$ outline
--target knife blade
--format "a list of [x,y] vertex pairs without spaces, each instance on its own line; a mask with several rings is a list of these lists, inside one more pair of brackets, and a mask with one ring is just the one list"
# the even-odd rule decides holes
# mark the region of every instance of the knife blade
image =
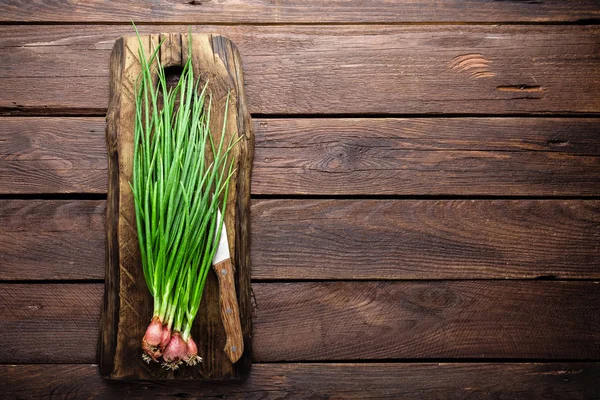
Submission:
[[[226,334],[226,342],[224,351],[233,364],[237,362],[243,353],[244,349],[244,345],[235,286],[233,266],[230,255],[226,225],[224,222],[221,233],[217,250],[213,258],[213,268],[217,275],[219,284],[219,298],[221,318]],[[217,231],[223,220],[219,209],[217,212]]]

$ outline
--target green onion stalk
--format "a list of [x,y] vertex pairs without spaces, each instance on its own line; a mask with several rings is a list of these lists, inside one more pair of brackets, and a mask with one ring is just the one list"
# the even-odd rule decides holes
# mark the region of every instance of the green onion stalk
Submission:
[[[155,63],[162,41],[147,59],[137,30],[140,47],[138,53],[142,71],[136,82],[136,101],[133,175],[130,184],[133,193],[142,269],[147,286],[154,300],[153,316],[142,340],[143,357],[146,362],[162,360],[165,368],[176,369],[184,362],[192,366],[201,361],[196,344],[191,336],[192,325],[199,309],[203,291],[222,229],[222,223],[217,216],[219,208],[224,215],[230,180],[234,172],[234,159],[231,152],[238,140],[235,135],[228,141],[225,137],[229,99],[228,95],[223,118],[223,128],[218,142],[213,138],[210,128],[212,102],[205,83],[200,89],[200,80],[195,80],[190,53],[175,87],[167,87],[165,72],[159,61]],[[157,86],[153,81],[153,72],[157,77]]]

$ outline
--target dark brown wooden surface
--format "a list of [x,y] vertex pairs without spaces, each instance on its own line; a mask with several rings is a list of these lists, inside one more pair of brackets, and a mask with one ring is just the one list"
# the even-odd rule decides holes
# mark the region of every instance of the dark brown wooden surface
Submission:
[[[597,249],[600,238],[600,201],[594,200],[254,200],[251,207],[252,223],[251,252],[252,278],[260,280],[305,279],[456,279],[539,278],[600,279],[600,256]],[[1,200],[0,205],[0,258],[0,280],[59,280],[104,279],[105,248],[104,233],[105,201],[75,200]]]
[[7,379],[0,380],[0,397],[22,399],[36,398],[69,399],[146,399],[150,396],[157,396],[192,399],[215,398],[240,399],[309,399],[332,398],[341,399],[368,398],[387,399],[418,398],[458,400],[532,398],[575,400],[596,398],[600,393],[597,383],[600,367],[598,363],[577,363],[370,363],[366,364],[342,363],[292,363],[254,364],[248,381],[240,382],[214,383],[201,385],[193,382],[147,382],[126,384],[104,380],[99,377],[96,365],[83,364],[73,365],[0,365],[0,374]]
[[[600,357],[600,282],[594,281],[456,281],[389,282],[296,282],[254,283],[253,330],[252,361],[261,362],[336,360],[417,360],[421,358],[443,360],[469,359],[596,360]],[[0,284],[0,299],[3,311],[0,327],[6,336],[0,356],[0,363],[93,363],[96,358],[95,351],[103,284]]]
[[[256,155],[253,168],[252,193],[260,195],[318,194],[329,195],[420,195],[424,194],[467,195],[600,195],[600,149],[597,120],[593,118],[408,118],[279,119],[257,118],[253,125],[256,136]],[[0,159],[0,193],[106,193],[108,175],[103,131],[105,126],[102,118],[9,117],[0,119],[0,137],[5,147],[4,157]]]
[[253,278],[274,280],[283,277],[294,279],[456,279],[557,277],[562,278],[600,278],[600,202],[574,200],[285,200],[260,200],[253,203]]
[[600,195],[600,155],[598,146],[598,125],[595,119],[465,118],[420,119],[379,119],[375,121],[365,119],[285,120],[257,121],[259,128],[253,190],[256,194],[364,195],[573,195]]
[[[111,55],[111,96],[107,118],[106,138],[108,150],[108,169],[109,181],[106,214],[107,244],[107,257],[105,294],[102,308],[98,357],[101,374],[108,379],[142,380],[160,379],[165,380],[215,380],[240,379],[247,375],[251,364],[251,341],[249,241],[250,172],[253,155],[253,134],[244,96],[242,67],[238,52],[233,43],[223,36],[162,34],[122,37],[116,42]],[[236,161],[236,168],[228,191],[227,208],[223,213],[233,265],[231,272],[235,275],[230,290],[237,292],[241,326],[238,332],[244,343],[238,347],[247,350],[233,362],[224,351],[229,340],[227,326],[221,319],[219,287],[214,273],[209,272],[196,322],[191,332],[203,361],[195,368],[187,367],[177,371],[167,371],[158,363],[146,364],[141,357],[141,340],[152,317],[152,300],[142,272],[135,218],[134,200],[130,185],[133,174],[135,99],[135,81],[142,70],[137,51],[141,47],[146,55],[152,54],[152,48],[164,39],[158,59],[163,66],[182,65],[191,57],[195,76],[207,84],[212,101],[211,115],[222,117],[211,118],[210,127],[215,143],[231,143],[238,137],[242,138],[230,154]]]
[[0,120],[0,183],[1,193],[107,193],[107,156],[104,135],[105,125],[104,118],[4,118]]
[[106,202],[90,200],[72,201],[0,200],[0,280],[66,280],[105,279],[105,225],[104,221]]
[[[0,3],[0,138],[0,326],[7,339],[0,356],[0,398],[146,398],[150,396],[253,398],[595,399],[600,397],[599,283],[600,112],[599,3],[595,0],[569,1],[392,0],[356,1],[289,0],[189,1],[38,1],[8,0]],[[104,225],[108,173],[103,134],[109,94],[109,53],[117,37],[132,34],[131,18],[144,33],[175,32],[221,33],[231,38],[241,50],[249,111],[255,114],[256,158],[253,168],[251,220],[254,336],[253,369],[245,383],[113,383],[100,378],[95,350],[104,277]]]
[[600,355],[600,282],[532,282],[471,281],[467,282],[353,282],[254,284],[257,306],[253,332],[257,338],[263,337],[264,342],[256,340],[253,354],[256,360],[345,360],[368,359],[463,358],[598,359]]
[[0,4],[0,22],[60,22],[67,23],[94,22],[112,22],[129,23],[132,19],[137,22],[204,24],[211,23],[381,23],[416,22],[554,22],[587,20],[600,17],[599,5],[594,0],[574,1],[549,0],[541,1],[504,1],[484,2],[476,0],[454,0],[439,2],[423,0],[403,0],[394,2],[375,0],[365,3],[357,0],[345,1],[307,0],[288,0],[284,2],[274,0],[260,1],[244,0],[232,2],[222,2],[211,0],[192,0],[177,2],[166,0],[153,1],[151,4],[143,0],[130,0],[125,8],[119,1],[80,0],[32,2],[25,0],[7,0]]
[[40,285],[20,284],[0,284],[1,324],[7,336],[4,342],[4,349],[0,354],[0,363],[68,363],[95,362],[104,285],[84,283],[80,284],[62,284],[48,283]]
[[[476,25],[228,26],[193,25],[194,32],[223,34],[233,40],[239,48],[243,60],[248,106],[251,113],[272,114],[397,114],[401,113],[538,114],[575,114],[600,112],[600,67],[597,44],[600,39],[600,28],[596,26]],[[28,26],[0,26],[0,87],[0,112],[16,114],[29,113],[104,114],[108,103],[108,66],[110,49],[117,37],[133,33],[130,25],[98,25],[46,26],[37,30]],[[185,32],[187,27],[178,26],[140,26],[142,33]]]

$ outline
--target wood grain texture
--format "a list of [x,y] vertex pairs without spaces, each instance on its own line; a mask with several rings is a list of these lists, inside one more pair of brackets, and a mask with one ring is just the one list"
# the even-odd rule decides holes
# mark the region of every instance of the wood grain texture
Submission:
[[233,399],[375,399],[408,399],[421,398],[459,400],[524,398],[531,399],[557,399],[570,400],[591,399],[600,395],[597,380],[600,373],[600,364],[591,362],[573,362],[568,363],[404,363],[340,364],[333,363],[321,364],[255,364],[248,379],[242,382],[214,383],[199,385],[189,382],[150,382],[122,384],[101,379],[95,365],[0,365],[0,374],[6,379],[0,380],[0,396],[12,399],[36,398],[69,399],[114,399],[118,398],[137,399],[147,399],[149,395],[195,399],[211,397]]
[[[471,114],[596,113],[600,111],[600,66],[597,49],[600,33],[599,26],[522,25],[504,26],[437,25],[433,26],[229,26],[194,25],[193,32],[224,34],[237,44],[243,57],[249,110],[253,113],[270,114],[334,114],[467,113]],[[3,56],[0,60],[0,110],[5,113],[102,113],[106,110],[108,95],[108,60],[111,46],[118,36],[133,33],[129,25],[44,26],[38,30],[28,26],[0,26],[0,46]],[[164,31],[181,32],[188,28],[180,26],[161,26]],[[142,33],[155,32],[155,26],[140,26]]]
[[[100,199],[107,190],[107,171],[115,177],[116,153],[108,170],[100,117],[107,108],[110,49],[119,35],[132,34],[131,19],[140,23],[142,33],[162,31],[185,32],[191,23],[195,32],[227,35],[239,45],[246,74],[247,109],[262,118],[254,123],[258,142],[252,190],[257,196],[390,196],[379,200],[254,200],[252,207],[252,261],[247,250],[240,263],[253,264],[253,351],[254,367],[247,380],[226,382],[113,382],[101,379],[95,354],[99,307],[115,317],[135,311],[128,303],[117,307],[102,304],[102,283],[0,283],[0,328],[7,337],[0,353],[0,398],[140,398],[157,397],[285,399],[354,398],[511,399],[515,398],[600,399],[600,363],[580,360],[600,360],[600,283],[595,281],[504,281],[500,278],[600,279],[600,147],[598,118],[600,111],[599,4],[597,0],[445,0],[304,0],[130,0],[126,6],[114,0],[4,0],[0,4],[0,39],[0,115],[50,115],[56,118],[5,118],[0,121],[0,193],[16,198],[58,193]],[[117,201],[0,200],[0,280],[104,280],[104,213],[119,213]],[[168,36],[168,50],[160,56],[165,64],[177,65],[183,60],[176,36]],[[248,247],[250,222],[246,220],[234,240]],[[214,313],[201,322],[213,330],[220,319]],[[473,200],[469,197],[512,196],[518,200]],[[418,200],[422,196],[450,196],[458,201]],[[239,187],[249,196],[250,177],[244,173]],[[215,51],[238,57],[217,41]],[[281,118],[320,116],[329,114],[337,119]],[[386,115],[412,118],[348,118]],[[536,196],[557,196],[563,200],[536,200]],[[239,300],[242,307],[251,308],[249,296]],[[109,256],[120,244],[108,241]],[[239,81],[242,68],[228,70]],[[247,207],[247,196],[235,208]],[[307,279],[341,282],[298,282]]]
[[[254,283],[255,305],[253,316],[253,344],[252,359],[257,362],[336,360],[434,359],[447,360],[455,359],[592,360],[600,358],[600,283],[592,281],[443,281],[418,282],[370,282]],[[0,284],[1,317],[0,328],[7,336],[0,358],[0,363],[94,363],[98,314],[102,293],[102,284],[64,284],[46,285]]]
[[[432,200],[318,200],[303,201],[285,200],[254,200],[252,208],[252,278],[264,280],[304,279],[464,279],[552,277],[563,278],[600,278],[600,230],[600,202],[596,200],[469,200],[436,201]],[[0,203],[0,262],[0,280],[104,279],[104,201],[74,201],[5,200]]]
[[600,277],[600,201],[474,200],[434,201],[430,200],[309,200],[261,200],[254,202],[252,209],[253,227],[253,279],[456,279],[557,277],[561,278]]
[[[257,118],[252,126],[256,136],[256,154],[253,171],[252,189],[254,194],[405,194],[410,195],[433,194],[466,195],[600,195],[600,141],[598,134],[600,120],[593,118],[405,118],[278,119]],[[0,138],[6,146],[0,159],[0,193],[107,193],[107,164],[103,132],[105,125],[101,118],[85,118],[12,117],[0,119]]]
[[69,193],[73,192],[102,193],[106,192],[106,153],[103,135],[105,124],[101,118],[80,118],[74,119],[56,118],[33,119],[25,118],[4,118],[0,124],[0,186],[4,193]]
[[259,121],[258,138],[253,189],[255,194],[364,195],[594,195],[600,194],[600,159],[599,120],[499,118],[472,118],[428,119],[320,119],[316,120],[290,119]]
[[600,355],[600,282],[543,282],[455,281],[451,282],[359,282],[254,284],[257,306],[254,324],[254,360],[261,361],[445,358],[468,358],[597,359]]
[[67,363],[79,360],[86,362],[95,362],[95,354],[103,284],[46,284],[42,285],[20,284],[0,284],[0,324],[5,335],[3,342],[3,350],[0,354],[0,363]]
[[95,279],[104,279],[104,256],[105,252],[104,225],[105,201],[42,201],[20,200],[1,200],[0,205],[0,280],[36,280],[43,279],[47,280],[64,279],[72,280]]
[[[141,69],[137,53],[140,44],[135,36],[126,36],[118,40],[111,55],[111,99],[108,113],[106,134],[108,149],[109,186],[107,204],[107,250],[106,288],[98,353],[101,375],[113,379],[207,379],[212,380],[239,379],[247,374],[251,363],[250,354],[251,343],[250,290],[248,223],[253,139],[249,117],[244,98],[241,62],[235,45],[222,36],[192,35],[191,52],[188,52],[188,35],[170,35],[161,48],[159,60],[167,66],[186,61],[189,53],[193,57],[194,75],[209,84],[213,115],[223,115],[231,91],[230,108],[225,117],[227,121],[224,143],[230,143],[230,138],[239,135],[243,137],[234,151],[239,173],[231,178],[235,184],[230,187],[224,219],[227,226],[231,256],[234,264],[242,330],[247,351],[237,363],[232,364],[223,350],[226,338],[220,315],[218,285],[214,274],[209,273],[196,323],[192,333],[203,361],[198,367],[183,369],[174,373],[161,369],[159,364],[146,365],[141,358],[141,339],[152,316],[152,300],[145,284],[140,262],[133,197],[129,184],[132,174],[135,103],[133,83]],[[165,34],[142,36],[141,42],[146,54],[151,54],[152,45],[157,45]],[[224,123],[222,118],[211,118],[211,130],[218,143]],[[175,57],[177,52],[181,54],[180,58]]]
[[177,2],[170,0],[158,0],[151,3],[141,0],[128,1],[127,8],[117,1],[81,0],[31,2],[24,0],[6,0],[0,4],[0,22],[60,22],[64,23],[97,22],[129,23],[132,19],[136,22],[179,23],[197,24],[220,23],[345,23],[456,22],[561,22],[591,19],[600,17],[600,10],[596,1],[590,0],[573,2],[556,0],[536,1],[506,1],[484,2],[475,0],[434,2],[423,0],[371,1],[367,4],[360,1],[289,0],[282,2],[273,0],[259,1],[244,0],[232,2],[209,0],[193,0]]

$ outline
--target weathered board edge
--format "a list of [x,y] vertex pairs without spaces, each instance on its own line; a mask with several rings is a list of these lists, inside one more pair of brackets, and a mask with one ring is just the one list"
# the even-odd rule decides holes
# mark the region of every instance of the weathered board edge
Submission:
[[110,58],[110,89],[109,106],[106,118],[107,123],[105,132],[108,158],[108,186],[106,214],[106,257],[105,280],[105,291],[102,303],[100,327],[100,336],[98,342],[98,363],[100,374],[107,379],[113,370],[117,336],[117,323],[119,312],[119,303],[117,294],[119,290],[119,251],[117,229],[117,223],[119,211],[119,170],[117,146],[117,141],[119,124],[118,119],[120,100],[119,94],[120,90],[121,75],[123,68],[123,38],[119,38],[115,43]]
[[[244,96],[240,56],[236,47],[229,39],[219,35],[205,35],[193,34],[194,45],[199,37],[204,36],[211,44],[215,59],[221,58],[235,88],[236,95],[237,127],[238,131],[244,138],[240,143],[238,172],[236,182],[235,249],[234,253],[236,272],[237,294],[244,337],[245,352],[237,363],[230,366],[231,373],[222,375],[202,372],[202,378],[207,380],[242,379],[246,377],[251,365],[251,323],[249,235],[250,189],[250,181],[254,143],[252,127]],[[104,378],[129,380],[148,379],[148,376],[136,377],[115,373],[115,358],[117,354],[118,330],[120,307],[120,298],[117,294],[122,289],[121,284],[118,223],[119,217],[121,195],[119,185],[120,179],[118,139],[122,116],[120,112],[122,87],[121,82],[126,68],[124,42],[125,38],[120,38],[115,44],[111,54],[110,101],[107,119],[106,137],[108,150],[109,170],[108,203],[106,216],[107,242],[106,284],[101,317],[100,339],[98,345],[99,371]],[[185,379],[200,379],[188,373],[166,375],[161,372],[160,379],[176,380]],[[161,62],[168,65],[178,65],[171,53]],[[177,46],[172,41],[175,36],[181,41],[185,35],[168,34],[172,46]],[[141,39],[156,42],[158,35],[147,35]],[[207,286],[211,286],[211,276],[210,272]],[[179,41],[179,48],[183,52],[183,47]]]

